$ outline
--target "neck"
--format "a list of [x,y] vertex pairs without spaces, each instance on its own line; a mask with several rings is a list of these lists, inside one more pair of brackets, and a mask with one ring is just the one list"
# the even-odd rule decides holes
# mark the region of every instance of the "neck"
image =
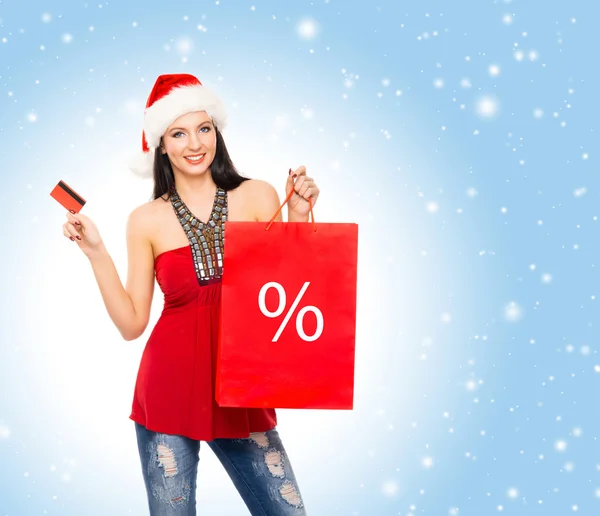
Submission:
[[186,204],[189,202],[193,204],[197,202],[201,203],[209,198],[211,199],[214,197],[217,187],[212,178],[210,171],[209,169],[204,173],[197,176],[193,176],[187,175],[174,171],[175,183],[175,187],[177,191],[182,199],[187,199]]

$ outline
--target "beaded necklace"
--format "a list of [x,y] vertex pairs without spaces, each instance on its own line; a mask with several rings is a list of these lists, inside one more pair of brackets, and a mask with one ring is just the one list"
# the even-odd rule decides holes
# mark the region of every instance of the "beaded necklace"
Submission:
[[221,188],[217,187],[212,211],[207,223],[200,221],[189,209],[180,197],[174,184],[170,192],[170,199],[176,215],[188,238],[192,252],[197,279],[201,284],[210,280],[220,278],[223,272],[223,251],[225,238],[224,223],[227,219],[227,192]]

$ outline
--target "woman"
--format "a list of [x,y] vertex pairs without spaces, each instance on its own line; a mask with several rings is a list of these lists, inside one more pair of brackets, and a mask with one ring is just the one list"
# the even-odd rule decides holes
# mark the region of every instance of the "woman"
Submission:
[[[137,377],[130,418],[134,421],[151,516],[194,515],[200,441],[206,441],[224,466],[252,515],[305,515],[306,511],[289,461],[276,429],[277,418],[274,409],[222,408],[215,403],[214,388],[222,273],[225,221],[268,221],[280,209],[278,194],[268,182],[241,177],[230,160],[221,132],[227,118],[220,100],[190,74],[159,76],[146,105],[141,157],[131,166],[137,175],[154,178],[153,200],[132,211],[127,221],[128,276],[125,289],[94,223],[86,215],[69,213],[62,231],[88,256],[109,315],[125,340],[131,341],[142,335],[148,324],[155,277],[165,296],[165,305],[144,349]],[[320,191],[302,166],[288,176],[286,190],[293,193],[288,205],[288,221],[308,221],[309,201],[315,204]]]

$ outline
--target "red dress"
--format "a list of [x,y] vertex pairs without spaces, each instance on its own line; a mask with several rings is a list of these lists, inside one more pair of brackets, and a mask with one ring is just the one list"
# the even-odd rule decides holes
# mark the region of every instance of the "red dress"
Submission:
[[223,408],[218,406],[215,400],[216,363],[220,317],[221,279],[215,278],[201,285],[197,278],[191,249],[189,245],[161,253],[155,260],[156,279],[164,295],[165,301],[164,308],[146,344],[142,357],[137,377],[130,419],[155,432],[185,436],[197,440],[208,441],[218,438],[247,438],[251,432],[265,432],[275,427],[277,422],[275,409],[241,408]]

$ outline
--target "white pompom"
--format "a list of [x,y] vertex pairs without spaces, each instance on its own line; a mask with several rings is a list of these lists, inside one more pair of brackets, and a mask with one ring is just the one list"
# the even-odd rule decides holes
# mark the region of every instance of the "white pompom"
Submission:
[[154,148],[150,148],[150,151],[148,152],[139,151],[129,162],[129,167],[136,176],[143,178],[149,178],[153,177],[154,155]]

